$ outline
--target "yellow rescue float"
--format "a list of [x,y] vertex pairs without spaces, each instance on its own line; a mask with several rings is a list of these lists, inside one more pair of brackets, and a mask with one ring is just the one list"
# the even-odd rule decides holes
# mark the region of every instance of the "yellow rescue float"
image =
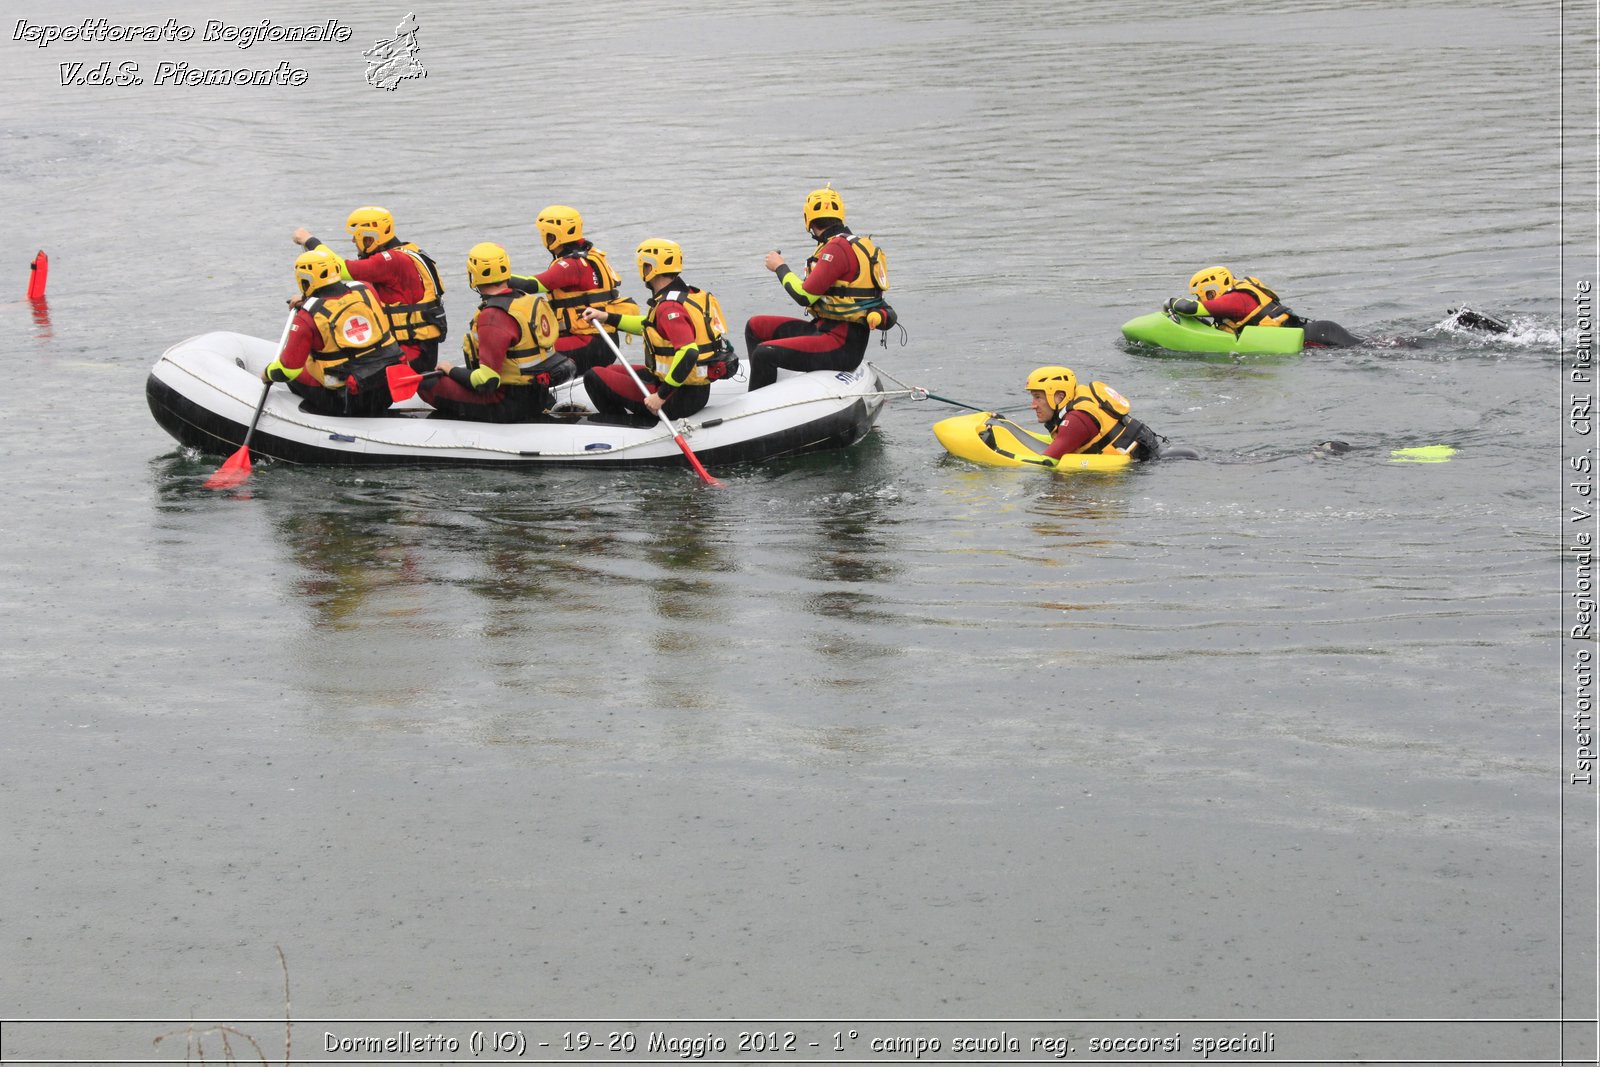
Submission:
[[1001,415],[991,412],[979,412],[951,417],[935,423],[932,428],[936,437],[951,455],[974,463],[999,467],[1022,467],[1031,466],[1062,471],[1118,471],[1127,468],[1133,461],[1128,455],[1111,453],[1067,454],[1053,461],[1043,454],[1051,441],[1048,436],[1028,429]]

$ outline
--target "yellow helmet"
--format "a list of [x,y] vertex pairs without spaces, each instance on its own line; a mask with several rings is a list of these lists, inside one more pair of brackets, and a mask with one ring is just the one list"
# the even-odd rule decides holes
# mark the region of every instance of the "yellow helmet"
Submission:
[[1039,367],[1029,374],[1025,388],[1031,392],[1036,391],[1043,392],[1053,407],[1056,403],[1052,394],[1061,391],[1070,397],[1076,394],[1077,382],[1075,373],[1067,367],[1056,365]]
[[832,218],[843,224],[845,217],[845,208],[841,197],[830,186],[812,191],[806,198],[804,208],[804,224],[809,229],[814,221],[820,218]]
[[1221,265],[1206,268],[1193,275],[1189,282],[1189,290],[1202,302],[1209,301],[1233,288],[1234,281],[1231,271],[1226,267]]
[[341,259],[324,247],[320,247],[301,253],[294,262],[294,271],[297,284],[302,295],[307,295],[341,279]]
[[510,277],[511,271],[508,253],[501,245],[490,242],[483,242],[473,246],[468,253],[467,265],[469,286],[476,289],[482,286],[504,282]]
[[647,283],[656,276],[667,274],[680,274],[683,268],[683,254],[679,244],[671,240],[659,238],[648,238],[636,248],[636,259],[641,279]]
[[346,228],[358,250],[364,255],[394,239],[394,220],[392,214],[384,208],[375,206],[363,206],[352,212],[347,219]]
[[582,240],[583,230],[581,215],[574,208],[563,205],[551,205],[542,210],[536,218],[536,225],[541,233],[545,247],[552,251],[561,246]]

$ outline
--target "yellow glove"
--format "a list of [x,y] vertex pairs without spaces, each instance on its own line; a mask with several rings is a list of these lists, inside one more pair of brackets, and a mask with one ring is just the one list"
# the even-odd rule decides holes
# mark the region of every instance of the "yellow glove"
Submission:
[[267,367],[262,376],[262,381],[283,382],[288,382],[296,380],[302,372],[304,368],[289,369],[284,366],[279,359],[274,359]]

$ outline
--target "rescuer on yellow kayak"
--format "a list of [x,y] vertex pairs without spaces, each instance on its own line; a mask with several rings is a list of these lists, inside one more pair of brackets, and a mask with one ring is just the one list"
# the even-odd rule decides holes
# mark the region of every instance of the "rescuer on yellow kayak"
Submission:
[[1156,458],[1160,450],[1160,436],[1129,413],[1130,405],[1122,395],[1101,381],[1082,386],[1073,371],[1063,366],[1052,365],[1038,368],[1028,376],[1026,385],[1035,415],[1053,437],[1043,454],[1053,460],[1069,454],[1088,453],[1126,454],[1138,462]]

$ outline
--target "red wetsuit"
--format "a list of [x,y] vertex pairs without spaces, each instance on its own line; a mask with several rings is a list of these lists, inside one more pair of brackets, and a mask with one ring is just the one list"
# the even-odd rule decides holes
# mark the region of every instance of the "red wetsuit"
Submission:
[[[750,362],[749,390],[753,391],[775,382],[778,368],[800,371],[856,369],[864,356],[871,330],[864,324],[825,319],[800,319],[784,316],[768,315],[752,317],[745,326],[746,349]],[[801,284],[806,293],[820,296],[836,283],[856,281],[861,267],[848,239],[850,231],[840,225],[817,253],[814,263]]]
[[377,252],[361,258],[344,260],[350,277],[371,284],[383,305],[417,303],[423,299],[425,290],[415,262],[405,251],[396,248]]
[[[346,269],[351,278],[366,283],[372,287],[380,303],[387,308],[394,305],[415,304],[422,301],[425,291],[417,263],[397,243],[395,247],[344,260]],[[416,362],[418,355],[423,354],[423,346],[415,342],[402,341],[403,362],[425,371],[431,369],[437,357],[437,341],[430,344],[426,365]],[[313,236],[304,244],[308,250],[328,245]]]
[[[478,358],[481,365],[501,373],[504,367],[506,350],[520,338],[521,328],[512,316],[497,307],[484,307],[478,314],[475,326],[478,339]],[[485,406],[503,403],[507,389],[502,386],[481,392],[470,384],[471,370],[465,367],[453,367],[448,375],[424,384],[421,391],[424,399],[438,408],[436,399],[466,405]]]
[[[580,255],[561,256],[553,261],[550,267],[534,276],[547,292],[553,293],[556,289],[579,290],[590,290],[600,283],[597,269]],[[555,344],[556,351],[570,355],[573,350],[586,347],[599,339],[594,335],[583,334],[573,335],[562,334]]]
[[[1290,312],[1286,325],[1302,328],[1305,347],[1344,347],[1358,345],[1362,341],[1337,323],[1329,320],[1317,320],[1305,319]],[[1240,321],[1256,310],[1261,304],[1254,295],[1242,290],[1231,290],[1203,303],[1204,314],[1217,320]]]
[[[578,246],[566,246],[569,251],[556,257],[548,268],[532,277],[514,277],[509,283],[513,289],[523,292],[540,291],[534,282],[538,282],[553,301],[558,290],[593,292],[603,281],[599,268],[578,252],[592,251],[592,245],[584,243]],[[598,333],[568,333],[567,315],[578,309],[565,309],[559,312],[562,331],[555,345],[556,352],[571,359],[579,372],[613,363],[616,355],[611,344]]]
[[[418,394],[440,413],[450,417],[475,421],[506,422],[530,421],[538,417],[549,404],[551,395],[547,388],[537,385],[501,386],[481,391],[471,384],[469,367],[452,367],[448,375],[424,383]],[[507,351],[521,336],[521,326],[511,315],[498,307],[484,306],[478,312],[474,328],[477,335],[479,364],[500,374],[504,372]]]
[[1260,301],[1250,293],[1239,290],[1231,290],[1203,303],[1203,307],[1207,316],[1218,319],[1224,319],[1239,322],[1260,306]]
[[[585,387],[596,410],[604,414],[621,414],[625,412],[655,418],[643,404],[643,395],[623,366],[614,364],[589,370],[584,375]],[[650,392],[663,396],[663,410],[669,418],[684,418],[701,410],[709,398],[709,385],[664,386],[657,382],[652,368],[633,365]],[[696,341],[695,331],[682,304],[674,300],[660,300],[649,312],[655,327],[676,350]]]
[[287,370],[296,370],[304,368],[313,350],[312,345],[321,339],[312,315],[303,309],[297,309],[294,313],[294,319],[281,351],[278,356],[279,361]]
[[1083,411],[1075,410],[1068,412],[1054,432],[1051,442],[1043,454],[1056,460],[1065,455],[1077,453],[1099,433],[1099,425],[1095,418]]
[[[379,377],[369,380],[365,390],[352,390],[353,380],[343,388],[328,389],[302,373],[288,384],[289,389],[310,403],[311,408],[325,414],[367,415],[380,413],[392,404],[385,379]],[[277,357],[280,364],[288,371],[303,370],[313,355],[320,354],[321,336],[312,314],[302,308],[297,308],[282,348]]]

